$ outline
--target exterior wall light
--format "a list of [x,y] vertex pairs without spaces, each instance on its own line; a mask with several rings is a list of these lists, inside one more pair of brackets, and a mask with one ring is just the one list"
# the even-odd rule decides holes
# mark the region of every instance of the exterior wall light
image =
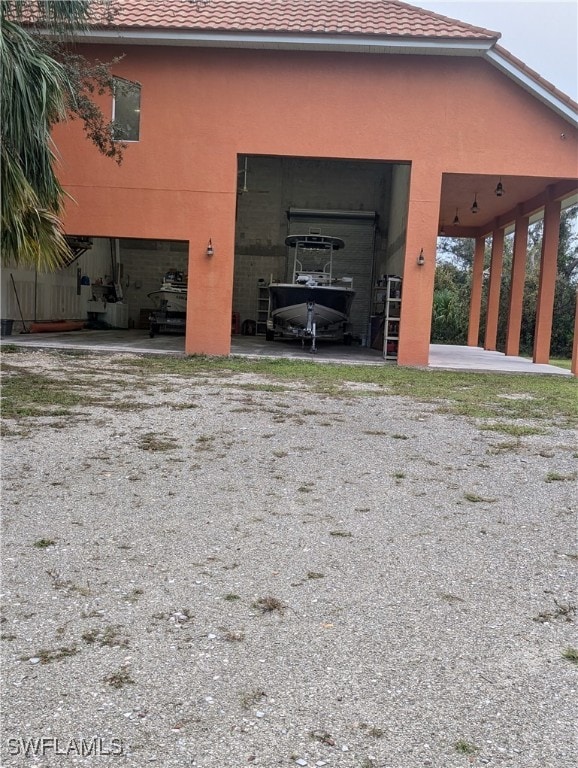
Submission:
[[214,255],[214,251],[211,238],[209,239],[207,247],[206,252],[207,257],[210,257]]
[[505,191],[500,176],[500,179],[496,187],[495,192],[496,197],[500,197],[504,195]]
[[456,226],[460,224],[458,212],[458,210],[456,207],[456,212],[455,216],[453,220],[453,225]]
[[425,259],[423,251],[423,247],[420,251],[419,255],[417,258],[417,262],[418,266],[423,266],[425,263]]

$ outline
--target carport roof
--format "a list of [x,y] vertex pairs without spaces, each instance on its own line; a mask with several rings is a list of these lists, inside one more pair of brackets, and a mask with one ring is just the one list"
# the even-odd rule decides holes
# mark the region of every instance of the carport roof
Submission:
[[127,29],[142,28],[242,32],[279,32],[309,34],[377,35],[381,37],[408,38],[434,38],[495,41],[500,38],[501,34],[409,5],[399,0],[279,0],[175,0],[160,3],[147,0],[116,0],[107,26]]

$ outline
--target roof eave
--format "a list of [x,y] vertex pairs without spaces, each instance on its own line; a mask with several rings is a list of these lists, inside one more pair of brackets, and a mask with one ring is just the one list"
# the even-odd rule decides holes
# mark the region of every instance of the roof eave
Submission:
[[496,49],[490,49],[486,51],[485,56],[490,62],[494,66],[520,86],[537,98],[575,127],[578,127],[578,112],[560,98],[550,89],[545,87],[529,74],[525,72]]
[[146,29],[92,29],[79,33],[77,40],[90,43],[150,45],[241,48],[287,50],[311,50],[322,51],[427,54],[481,56],[495,43],[495,39],[469,39],[398,37],[355,35],[330,35],[269,33],[263,32],[248,33],[196,30]]

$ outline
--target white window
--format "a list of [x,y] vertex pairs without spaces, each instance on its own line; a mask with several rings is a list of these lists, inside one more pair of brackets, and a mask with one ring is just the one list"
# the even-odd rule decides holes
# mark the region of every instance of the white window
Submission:
[[140,84],[120,77],[114,77],[113,119],[113,137],[115,141],[139,142],[140,124],[140,96],[141,88]]

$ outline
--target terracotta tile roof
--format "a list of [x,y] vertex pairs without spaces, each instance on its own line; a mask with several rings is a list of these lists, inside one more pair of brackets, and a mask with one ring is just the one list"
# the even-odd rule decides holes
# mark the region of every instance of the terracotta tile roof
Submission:
[[534,70],[528,66],[521,60],[501,46],[497,45],[494,48],[496,52],[512,63],[515,67],[526,74],[537,83],[550,92],[575,111],[578,111],[578,103],[547,80],[541,76]]
[[499,39],[500,33],[477,27],[409,5],[399,0],[112,0],[112,21],[104,25],[125,29],[158,29],[235,32],[378,36],[396,38],[426,38],[491,41]]

